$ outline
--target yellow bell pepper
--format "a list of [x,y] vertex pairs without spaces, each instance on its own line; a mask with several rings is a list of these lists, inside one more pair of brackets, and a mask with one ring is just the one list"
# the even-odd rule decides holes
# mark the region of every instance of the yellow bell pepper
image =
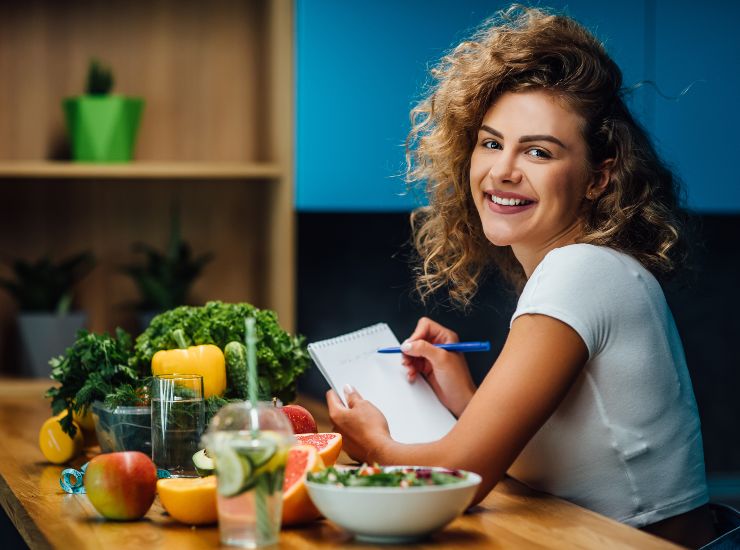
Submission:
[[173,336],[181,347],[180,349],[160,350],[153,355],[151,366],[153,375],[172,374],[195,374],[203,376],[204,397],[207,398],[213,395],[223,395],[226,389],[226,372],[224,354],[218,346],[210,344],[187,347],[181,329],[173,331]]

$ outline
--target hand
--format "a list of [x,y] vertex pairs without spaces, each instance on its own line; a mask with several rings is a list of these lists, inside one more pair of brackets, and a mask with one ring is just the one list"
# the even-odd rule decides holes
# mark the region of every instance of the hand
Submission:
[[373,404],[366,400],[354,389],[348,385],[344,390],[348,405],[346,407],[334,390],[329,390],[326,395],[330,418],[334,426],[333,430],[343,435],[343,450],[351,457],[359,462],[367,462],[380,461],[379,455],[382,447],[392,440],[390,434],[386,418]]
[[476,388],[473,382],[465,359],[462,353],[445,351],[434,346],[435,344],[459,342],[458,334],[423,316],[419,321],[415,330],[401,347],[403,354],[403,364],[407,367],[409,383],[413,383],[417,376],[421,375],[426,379],[442,403],[456,416],[460,416],[475,392]]

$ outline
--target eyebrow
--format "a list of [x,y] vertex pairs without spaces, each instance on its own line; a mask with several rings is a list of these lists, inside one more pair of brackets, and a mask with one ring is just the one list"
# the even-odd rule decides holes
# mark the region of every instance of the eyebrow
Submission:
[[[546,141],[554,143],[567,150],[567,147],[558,139],[552,135],[542,134],[537,135],[524,135],[519,138],[519,143],[524,143],[534,141]],[[501,139],[504,139],[503,134],[491,127],[486,125],[481,125],[481,129]]]

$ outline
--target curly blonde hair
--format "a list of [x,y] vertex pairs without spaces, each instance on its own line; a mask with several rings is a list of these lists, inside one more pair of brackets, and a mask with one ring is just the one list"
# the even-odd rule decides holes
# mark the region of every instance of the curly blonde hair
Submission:
[[487,270],[494,265],[519,292],[526,278],[510,247],[495,247],[485,238],[469,186],[470,160],[482,119],[489,107],[504,93],[539,89],[552,93],[586,121],[582,133],[588,148],[588,165],[593,172],[607,159],[613,159],[608,187],[584,214],[584,232],[579,242],[608,246],[632,255],[658,277],[671,273],[684,257],[683,220],[678,198],[678,183],[658,157],[646,133],[632,117],[622,98],[622,73],[597,39],[590,32],[570,18],[516,5],[485,22],[468,41],[463,42],[442,59],[431,73],[435,81],[429,93],[411,112],[411,130],[407,142],[407,182],[422,182],[430,204],[411,213],[414,246],[421,257],[416,272],[416,288],[423,300],[444,287],[454,303],[467,308]]

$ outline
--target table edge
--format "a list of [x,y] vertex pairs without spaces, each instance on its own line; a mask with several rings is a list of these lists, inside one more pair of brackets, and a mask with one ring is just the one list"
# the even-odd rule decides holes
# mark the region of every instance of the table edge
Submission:
[[31,548],[40,548],[49,549],[54,548],[8,484],[4,476],[0,476],[0,504],[11,523],[21,536],[26,544]]

